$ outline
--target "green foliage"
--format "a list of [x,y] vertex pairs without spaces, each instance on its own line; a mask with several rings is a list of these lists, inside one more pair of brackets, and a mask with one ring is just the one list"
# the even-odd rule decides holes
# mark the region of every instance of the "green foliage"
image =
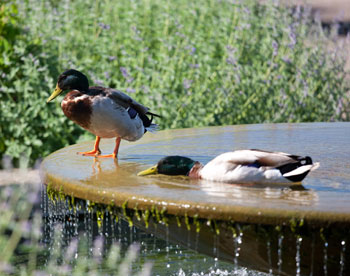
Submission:
[[63,146],[77,141],[84,131],[66,120],[60,109],[58,101],[48,106],[45,102],[54,86],[58,74],[68,68],[75,68],[87,74],[92,84],[114,87],[124,91],[164,117],[157,121],[161,128],[175,128],[231,124],[277,122],[302,122],[341,120],[342,106],[346,92],[350,89],[340,52],[330,52],[325,47],[327,40],[317,24],[311,22],[311,17],[308,12],[297,9],[293,11],[271,3],[261,4],[256,1],[244,1],[238,3],[227,0],[171,1],[150,0],[140,1],[123,1],[102,0],[93,2],[60,0],[54,1],[18,0],[16,20],[20,18],[21,33],[16,35],[16,44],[12,51],[4,54],[9,72],[0,77],[1,100],[0,115],[3,119],[1,126],[0,152],[17,157],[24,152],[33,160]]
[[[20,30],[17,23],[18,19],[17,15],[18,11],[16,5],[12,3],[12,4],[8,1],[3,1],[0,5],[0,53],[7,52],[11,51],[12,46],[15,42],[15,38],[20,34]],[[0,66],[4,66],[4,60],[2,56],[0,56]]]
[[[45,99],[55,85],[52,75],[57,75],[57,58],[50,53],[45,53],[42,48],[40,38],[34,38],[29,35],[21,35],[26,30],[14,31],[19,29],[19,16],[11,12],[11,20],[6,20],[6,13],[2,13],[0,22],[11,22],[4,25],[5,26],[12,24],[12,27],[4,27],[2,34],[5,34],[10,46],[4,46],[1,57],[3,62],[0,61],[0,67],[2,72],[0,76],[0,113],[1,117],[0,134],[0,159],[3,154],[13,156],[17,164],[20,157],[23,156],[30,158],[27,160],[36,160],[41,157],[46,155],[63,145],[73,142],[82,131],[76,128],[73,124],[63,117],[58,107],[58,103],[54,106],[46,105]],[[15,6],[11,9],[16,10]],[[2,7],[2,10],[8,10]]]

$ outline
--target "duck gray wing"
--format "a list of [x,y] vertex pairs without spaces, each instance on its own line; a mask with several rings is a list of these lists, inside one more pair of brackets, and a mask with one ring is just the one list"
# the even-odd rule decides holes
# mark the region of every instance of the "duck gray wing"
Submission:
[[[118,106],[121,106],[125,108],[128,112],[131,118],[133,118],[138,114],[140,118],[143,122],[144,127],[149,129],[147,130],[155,130],[158,126],[152,123],[154,115],[156,117],[160,117],[162,116],[156,114],[149,111],[149,108],[139,103],[132,98],[128,95],[118,90],[109,88],[105,89],[106,96],[113,100]],[[151,116],[151,118],[148,118],[147,114]]]

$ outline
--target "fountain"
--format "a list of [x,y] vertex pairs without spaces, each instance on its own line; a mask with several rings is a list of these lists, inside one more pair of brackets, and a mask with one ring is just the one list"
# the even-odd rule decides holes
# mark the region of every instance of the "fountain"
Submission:
[[[148,134],[136,143],[123,143],[120,150],[118,162],[110,159],[97,159],[74,154],[91,147],[91,141],[64,148],[48,156],[42,164],[43,179],[47,187],[48,196],[52,199],[70,197],[70,204],[76,205],[79,199],[86,200],[82,209],[95,210],[97,220],[104,221],[106,217],[121,218],[137,228],[210,256],[239,265],[278,275],[346,275],[350,269],[350,251],[347,238],[350,228],[350,203],[348,199],[350,191],[350,166],[348,160],[349,152],[350,123],[304,123],[300,124],[281,124],[247,125],[185,129],[162,131],[156,134]],[[145,177],[137,177],[136,173],[154,164],[162,157],[168,155],[184,155],[205,163],[219,154],[232,149],[257,148],[275,151],[283,151],[301,155],[309,155],[316,161],[321,163],[321,167],[309,175],[301,185],[284,186],[270,185],[239,185],[219,183],[200,180],[191,180],[186,177],[160,175]],[[114,146],[114,140],[102,140],[101,148],[102,152],[109,152]]]

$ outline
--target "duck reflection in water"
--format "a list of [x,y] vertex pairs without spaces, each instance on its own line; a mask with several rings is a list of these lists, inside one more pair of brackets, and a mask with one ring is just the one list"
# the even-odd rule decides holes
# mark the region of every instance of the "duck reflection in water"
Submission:
[[313,189],[307,189],[301,184],[288,185],[284,184],[256,184],[250,183],[240,184],[217,182],[200,179],[197,183],[202,191],[203,191],[208,195],[215,197],[222,197],[228,199],[233,199],[237,202],[241,201],[245,204],[249,203],[258,204],[263,199],[268,199],[269,201],[284,202],[295,205],[312,205],[318,201],[318,195]]
[[[92,166],[92,176],[96,176],[95,177],[102,172],[101,163],[101,161],[97,158],[93,158],[93,162],[91,168]],[[113,163],[114,163],[116,169],[120,168],[119,167],[118,159],[113,159]]]

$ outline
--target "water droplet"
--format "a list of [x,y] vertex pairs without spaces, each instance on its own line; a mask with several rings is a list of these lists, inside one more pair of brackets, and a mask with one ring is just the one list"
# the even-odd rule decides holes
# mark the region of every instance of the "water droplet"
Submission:
[[296,242],[296,258],[295,256],[296,264],[296,275],[300,275],[301,267],[301,265],[300,251],[302,239],[299,235],[299,237],[297,237]]

